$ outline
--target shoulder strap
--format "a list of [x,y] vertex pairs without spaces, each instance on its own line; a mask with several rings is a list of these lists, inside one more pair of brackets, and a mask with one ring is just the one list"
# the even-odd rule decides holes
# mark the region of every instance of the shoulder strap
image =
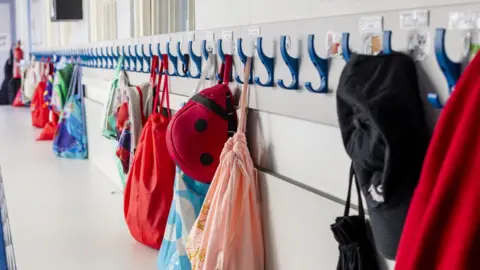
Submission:
[[359,216],[365,219],[365,215],[363,205],[359,184],[356,176],[354,172],[353,162],[352,162],[350,167],[349,178],[349,183],[347,199],[345,205],[344,216],[348,216],[349,214],[351,198],[351,194],[352,184],[354,180],[357,192],[358,200]]
[[140,111],[141,113],[142,125],[145,124],[146,120],[144,112],[143,95],[143,94],[142,90],[140,86],[136,86],[136,89],[139,95],[140,101]]
[[207,60],[204,66],[201,71],[201,75],[195,88],[190,98],[201,90],[204,85],[209,74],[209,73],[212,69],[215,70],[216,62],[216,55],[211,53],[210,52]]
[[[246,128],[247,115],[248,111],[248,102],[249,92],[248,94],[249,85],[248,83],[244,83],[242,89],[242,91],[239,103],[240,111],[238,129],[237,127],[237,132],[241,132],[244,133]],[[248,82],[250,75],[251,66],[252,58],[248,56],[244,71],[244,82]]]

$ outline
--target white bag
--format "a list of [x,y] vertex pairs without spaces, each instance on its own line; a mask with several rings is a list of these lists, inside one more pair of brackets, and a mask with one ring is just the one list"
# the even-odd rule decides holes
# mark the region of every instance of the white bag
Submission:
[[37,75],[35,71],[35,69],[40,69],[40,66],[38,62],[36,62],[34,57],[32,57],[32,59],[28,67],[25,72],[24,76],[23,89],[22,87],[23,93],[23,94],[26,98],[30,100],[32,99],[37,85],[39,81],[40,77],[37,77]]

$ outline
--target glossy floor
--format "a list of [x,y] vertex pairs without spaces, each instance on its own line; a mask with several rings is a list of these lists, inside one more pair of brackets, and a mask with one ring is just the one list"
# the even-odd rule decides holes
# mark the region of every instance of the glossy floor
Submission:
[[30,113],[29,108],[13,108],[9,106],[0,106],[0,165],[4,183],[14,248],[18,270],[156,270],[156,251],[136,243],[130,236],[123,218],[123,202],[121,194],[113,194],[119,189],[97,167],[88,161],[63,159],[55,157],[51,149],[51,142],[36,142],[35,139],[39,131],[31,126]]

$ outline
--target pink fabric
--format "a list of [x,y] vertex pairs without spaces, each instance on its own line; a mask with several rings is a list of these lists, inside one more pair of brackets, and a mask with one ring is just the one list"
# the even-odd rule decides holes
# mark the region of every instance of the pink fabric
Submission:
[[[261,270],[265,269],[264,258],[264,248],[261,218],[260,202],[256,172],[248,149],[245,135],[246,109],[248,84],[245,84],[242,92],[240,123],[236,134],[226,142],[220,157],[220,162],[213,179],[200,213],[189,235],[186,247],[187,253],[192,265],[192,270]],[[245,83],[248,80],[249,69],[251,58],[247,65]]]

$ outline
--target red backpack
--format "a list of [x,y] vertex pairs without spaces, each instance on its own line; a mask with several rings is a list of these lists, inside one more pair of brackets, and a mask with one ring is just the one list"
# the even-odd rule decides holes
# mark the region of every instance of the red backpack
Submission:
[[[231,55],[225,55],[225,61],[222,65],[220,74],[223,74],[223,81],[219,81],[218,85],[203,90],[199,93],[194,95],[175,115],[171,121],[167,133],[167,144],[170,155],[184,173],[192,178],[205,183],[210,183],[218,166],[221,152],[227,139],[232,136],[237,127],[237,120],[236,111],[234,106],[233,95],[228,86],[228,84],[231,74],[233,60]],[[212,54],[209,58],[216,57]],[[207,73],[204,67],[204,73]]]
[[44,98],[43,98],[46,87],[46,80],[47,80],[44,69],[48,64],[44,64],[46,65],[42,66],[40,72],[41,76],[40,81],[37,86],[31,101],[30,108],[31,109],[32,125],[38,128],[44,128],[47,123],[48,123],[49,119],[49,112],[48,105],[44,102]]
[[[168,78],[165,73],[164,86],[159,107],[162,108],[165,100],[168,113],[167,117],[158,111],[158,102],[162,77],[161,75],[158,83],[153,110],[141,132],[140,138],[134,156],[134,160],[129,172],[125,188],[124,199],[124,213],[127,225],[133,237],[139,242],[156,249],[159,249],[162,242],[167,221],[173,197],[175,173],[175,165],[168,152],[166,142],[166,137],[167,127],[171,118],[170,114],[168,88]],[[168,67],[168,59],[163,57],[160,72],[162,74],[164,67]]]

